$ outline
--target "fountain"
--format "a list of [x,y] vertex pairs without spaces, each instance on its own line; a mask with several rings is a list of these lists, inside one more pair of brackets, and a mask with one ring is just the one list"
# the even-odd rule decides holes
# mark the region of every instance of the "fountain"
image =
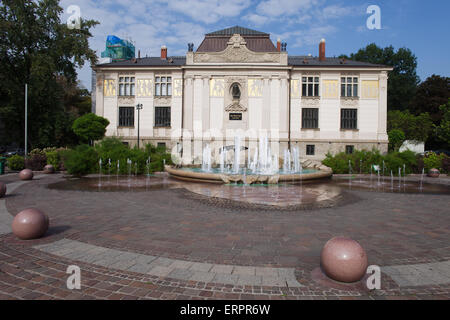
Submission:
[[[212,150],[209,144],[205,145],[202,154],[202,161],[200,167],[188,168],[165,166],[165,170],[173,177],[182,180],[201,182],[217,183],[252,184],[275,184],[283,182],[295,183],[304,180],[312,180],[324,178],[328,178],[332,176],[332,170],[317,161],[307,160],[301,161],[300,156],[300,152],[298,147],[284,150],[283,168],[280,170],[279,158],[277,153],[273,153],[267,136],[262,137],[257,143],[257,147],[252,150],[248,149],[248,157],[242,156],[246,149],[243,145],[242,137],[235,135],[234,142],[234,146],[222,147],[218,149],[219,156],[217,168],[213,163]],[[232,151],[234,152],[231,163],[229,163],[228,153]],[[242,158],[246,160],[246,164],[241,163]]]

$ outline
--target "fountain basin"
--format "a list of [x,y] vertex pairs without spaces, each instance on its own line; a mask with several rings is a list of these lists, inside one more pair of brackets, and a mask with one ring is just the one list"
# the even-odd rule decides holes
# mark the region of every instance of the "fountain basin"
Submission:
[[216,169],[212,169],[211,172],[205,172],[198,168],[177,168],[169,166],[165,166],[165,171],[169,173],[171,177],[184,181],[210,183],[220,184],[239,183],[247,184],[249,185],[258,183],[269,184],[277,184],[283,182],[288,182],[292,183],[309,180],[314,180],[330,178],[332,175],[332,170],[329,168],[319,163],[314,163],[311,167],[304,169],[301,173],[289,174],[284,174],[281,172],[274,174],[267,175],[261,174],[253,174],[247,171],[241,174],[237,174],[223,173]]

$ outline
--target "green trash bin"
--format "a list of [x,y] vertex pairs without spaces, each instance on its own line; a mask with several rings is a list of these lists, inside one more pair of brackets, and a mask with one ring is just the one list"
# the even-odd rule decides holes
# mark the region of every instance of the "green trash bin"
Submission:
[[6,159],[5,157],[0,157],[0,175],[3,175],[5,173]]

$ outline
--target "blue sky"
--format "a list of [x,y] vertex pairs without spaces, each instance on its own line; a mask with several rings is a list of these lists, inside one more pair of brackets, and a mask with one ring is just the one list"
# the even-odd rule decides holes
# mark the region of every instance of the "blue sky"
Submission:
[[[122,37],[130,37],[141,51],[141,55],[158,56],[162,45],[166,45],[170,55],[184,55],[187,50],[187,42],[194,42],[196,48],[202,40],[204,34],[231,26],[238,25],[270,33],[273,41],[280,38],[288,44],[287,48],[290,55],[318,55],[318,45],[321,38],[327,39],[327,56],[350,54],[372,42],[384,47],[392,44],[395,48],[408,47],[418,56],[418,74],[422,80],[433,74],[450,76],[450,44],[449,40],[450,20],[447,15],[450,11],[450,0],[376,0],[372,1],[340,0],[145,0],[136,1],[128,0],[105,0],[101,1],[87,0],[61,0],[61,6],[65,9],[74,4],[79,6],[83,18],[96,19],[101,23],[93,31],[94,37],[91,42],[92,48],[100,54],[104,49],[106,36],[112,34]],[[369,16],[366,12],[369,5],[378,5],[381,10],[381,30],[368,30],[365,24]],[[86,67],[79,71],[79,78],[86,87],[91,88],[90,68]],[[65,14],[64,21],[69,15]]]

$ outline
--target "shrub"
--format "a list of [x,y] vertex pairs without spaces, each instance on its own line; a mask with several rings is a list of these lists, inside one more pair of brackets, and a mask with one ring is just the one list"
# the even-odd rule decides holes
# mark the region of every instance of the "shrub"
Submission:
[[394,129],[389,132],[389,149],[392,151],[398,151],[401,146],[405,140],[405,135],[403,131],[399,129]]
[[45,155],[38,154],[34,154],[29,158],[25,160],[25,167],[34,171],[42,171],[45,166],[47,163],[47,159]]
[[327,154],[326,158],[323,162],[323,164],[333,169],[334,174],[345,174],[349,173],[349,160],[352,167],[352,173],[370,173],[372,165],[379,165],[381,169],[384,160],[386,166],[385,174],[390,176],[390,171],[392,170],[394,174],[398,174],[398,168],[401,168],[403,175],[403,167],[405,164],[406,173],[411,173],[416,171],[417,167],[417,160],[415,155],[412,151],[401,152],[403,153],[395,152],[384,156],[377,150],[375,149],[371,151],[361,150],[363,151],[356,151],[352,154],[340,153],[335,155]]
[[442,169],[443,173],[445,173],[450,174],[450,157],[445,155],[444,155],[442,159]]
[[60,160],[59,155],[60,154],[56,151],[48,151],[46,152],[47,164],[53,165],[53,166],[57,171],[59,168]]
[[108,120],[102,117],[100,117],[92,113],[90,113],[80,117],[74,121],[72,128],[74,132],[79,138],[82,142],[86,142],[92,141],[99,140],[103,138],[106,132],[106,128],[109,124]]
[[10,157],[7,162],[7,166],[12,170],[17,171],[23,170],[25,166],[24,157],[18,155],[14,155]]
[[64,161],[64,165],[68,172],[71,174],[80,176],[92,173],[95,173],[98,169],[98,155],[94,148],[87,145],[79,145],[74,150],[70,150],[63,153]]
[[42,150],[38,148],[36,148],[34,149],[29,152],[29,156],[32,157],[36,155],[43,156],[45,155],[45,152]]
[[439,156],[435,153],[431,152],[426,155],[423,160],[424,162],[425,170],[427,171],[433,168],[435,168],[441,170],[442,166],[442,161],[444,157],[442,156],[443,155]]

